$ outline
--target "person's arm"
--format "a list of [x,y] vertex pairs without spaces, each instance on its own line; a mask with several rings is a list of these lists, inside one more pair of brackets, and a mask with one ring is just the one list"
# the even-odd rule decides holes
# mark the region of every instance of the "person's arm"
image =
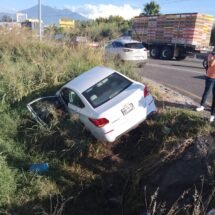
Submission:
[[213,55],[209,55],[208,58],[208,64],[209,68],[210,66],[214,66],[215,64],[215,56]]
[[215,66],[215,57],[214,55],[212,60],[211,58],[210,66]]

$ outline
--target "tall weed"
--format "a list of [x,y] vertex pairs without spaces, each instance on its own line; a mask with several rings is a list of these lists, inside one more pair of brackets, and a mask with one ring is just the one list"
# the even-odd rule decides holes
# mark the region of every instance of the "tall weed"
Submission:
[[6,160],[4,159],[6,158],[1,155],[0,156],[0,207],[7,204],[11,203],[11,200],[14,196],[14,194],[16,190],[16,175],[15,171],[14,171],[8,166]]

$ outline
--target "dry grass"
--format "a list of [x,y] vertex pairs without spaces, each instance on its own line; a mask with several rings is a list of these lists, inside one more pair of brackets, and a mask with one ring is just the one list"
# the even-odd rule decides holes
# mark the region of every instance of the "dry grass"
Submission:
[[[97,65],[104,65],[114,68],[135,79],[139,79],[138,75],[134,73],[130,64],[116,65],[112,62],[103,61],[103,49],[94,49],[84,46],[70,47],[64,44],[45,39],[41,43],[28,32],[17,32],[0,33],[0,96],[1,102],[0,107],[1,121],[0,144],[1,150],[9,157],[7,161],[2,162],[5,172],[0,178],[4,190],[7,186],[7,199],[0,199],[0,205],[4,204],[13,211],[17,207],[29,209],[24,203],[40,204],[40,200],[46,199],[50,196],[68,196],[56,202],[51,198],[49,210],[50,214],[61,214],[66,203],[80,194],[76,191],[88,189],[99,177],[101,184],[96,185],[100,193],[105,192],[106,186],[103,182],[106,178],[100,171],[106,168],[101,165],[105,156],[110,155],[112,148],[92,138],[82,126],[75,120],[66,119],[61,125],[55,121],[52,126],[44,128],[34,124],[26,118],[25,110],[19,101],[30,100],[41,95],[49,95],[57,90],[59,86],[83,72]],[[214,131],[211,126],[192,112],[178,109],[163,110],[160,115],[144,124],[137,136],[127,135],[123,140],[132,146],[125,151],[125,157],[133,154],[141,157],[141,161],[138,165],[133,167],[139,174],[135,181],[145,177],[144,174],[159,168],[161,163],[167,163],[177,158],[188,148],[194,137]],[[51,168],[47,175],[41,176],[29,173],[22,168],[25,163],[49,162]],[[152,214],[156,214],[156,209],[164,206],[156,201],[156,195],[152,197],[148,210]],[[201,210],[201,198],[197,197],[195,211]],[[156,88],[151,87],[153,94],[162,100],[163,96],[156,92]],[[117,181],[112,181],[112,175],[108,174],[107,180],[112,186]],[[121,172],[117,165],[113,171],[118,171],[126,178],[123,172],[127,166]],[[129,191],[136,195],[135,186]],[[175,148],[174,145],[179,138],[181,142]],[[139,169],[141,162],[145,162],[143,166]],[[13,203],[9,206],[8,199]],[[95,168],[88,169],[90,165]],[[121,144],[120,141],[113,144]],[[93,191],[91,196],[95,196]],[[93,165],[97,163],[98,167]],[[115,189],[110,191],[114,193]],[[197,195],[201,196],[201,192]]]

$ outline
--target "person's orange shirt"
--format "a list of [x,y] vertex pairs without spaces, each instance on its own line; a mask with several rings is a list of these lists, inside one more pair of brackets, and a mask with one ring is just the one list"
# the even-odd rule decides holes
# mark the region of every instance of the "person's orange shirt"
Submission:
[[209,54],[208,59],[208,65],[207,76],[210,78],[215,78],[215,55]]

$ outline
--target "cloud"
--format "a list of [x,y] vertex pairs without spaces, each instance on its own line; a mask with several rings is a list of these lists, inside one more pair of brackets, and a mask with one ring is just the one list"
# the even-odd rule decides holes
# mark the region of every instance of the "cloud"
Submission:
[[93,19],[101,17],[108,17],[111,15],[117,16],[115,15],[121,16],[125,19],[130,19],[135,16],[139,15],[141,13],[141,9],[138,9],[134,8],[128,4],[125,4],[121,6],[119,6],[111,4],[98,4],[100,5],[84,4],[86,5],[74,6],[66,6],[66,8],[78,13],[90,19]]

